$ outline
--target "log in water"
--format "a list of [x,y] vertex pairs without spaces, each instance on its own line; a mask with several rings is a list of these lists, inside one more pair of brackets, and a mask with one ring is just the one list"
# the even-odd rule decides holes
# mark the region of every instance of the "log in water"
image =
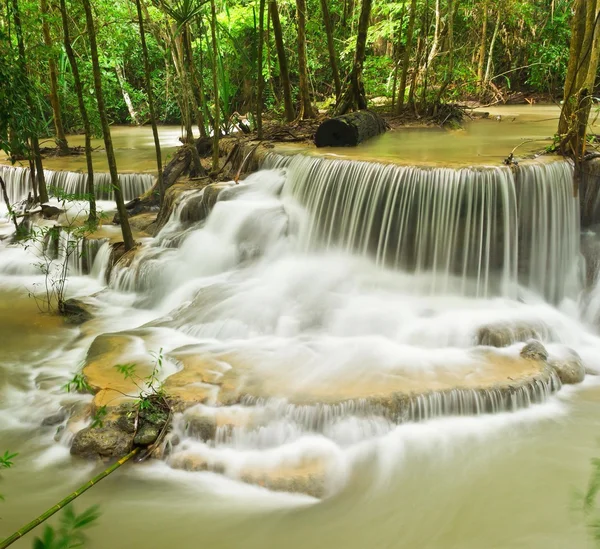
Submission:
[[377,114],[371,111],[362,110],[326,120],[319,127],[315,136],[315,143],[317,147],[340,147],[355,146],[371,138],[381,134],[387,130],[387,126],[384,120]]

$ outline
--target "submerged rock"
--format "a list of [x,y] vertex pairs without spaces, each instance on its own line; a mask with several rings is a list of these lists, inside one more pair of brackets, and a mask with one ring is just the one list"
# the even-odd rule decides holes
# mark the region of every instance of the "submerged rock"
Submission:
[[486,325],[479,328],[476,337],[476,343],[479,345],[496,347],[500,348],[512,345],[517,342],[526,342],[531,339],[554,339],[554,335],[550,327],[540,322],[528,323],[527,322],[500,322]]
[[546,349],[541,342],[535,340],[531,340],[524,346],[520,353],[521,357],[528,360],[546,361],[548,357],[548,353]]
[[92,306],[79,299],[72,298],[63,302],[62,307],[62,314],[70,324],[81,324],[93,319]]
[[568,356],[555,359],[549,361],[549,365],[555,370],[559,378],[563,384],[576,384],[582,382],[584,379],[586,374],[586,370],[579,355],[573,350],[569,349]]

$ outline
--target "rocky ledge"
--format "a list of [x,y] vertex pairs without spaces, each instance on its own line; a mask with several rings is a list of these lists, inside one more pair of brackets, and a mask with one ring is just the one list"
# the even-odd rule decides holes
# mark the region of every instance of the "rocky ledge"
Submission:
[[[332,379],[325,375],[317,376],[309,383],[299,383],[292,365],[285,368],[269,368],[269,353],[248,356],[239,349],[221,353],[209,353],[201,346],[191,345],[170,349],[164,357],[178,369],[165,379],[163,387],[172,409],[186,417],[186,435],[210,445],[220,436],[240,430],[254,431],[270,420],[264,413],[265,404],[280,402],[279,413],[302,418],[308,429],[318,431],[328,418],[347,415],[378,416],[395,423],[423,420],[438,415],[463,415],[515,410],[544,400],[566,383],[577,383],[583,380],[585,373],[580,357],[568,348],[559,356],[550,356],[540,340],[529,340],[507,349],[480,345],[466,351],[464,363],[439,364],[432,369],[399,367],[386,370],[364,368]],[[89,351],[82,374],[94,393],[92,412],[106,406],[107,414],[100,426],[91,426],[79,431],[74,438],[72,453],[86,458],[123,456],[135,444],[152,443],[158,435],[160,423],[140,413],[138,429],[132,427],[133,404],[138,387],[135,382],[120,375],[115,368],[116,364],[132,363],[142,378],[152,370],[152,359],[144,349],[156,347],[156,333],[151,326],[124,333],[97,336]],[[235,478],[276,490],[297,491],[319,497],[323,494],[326,466],[319,459],[294,465],[250,466],[235,472]],[[173,432],[159,452],[174,467],[196,471],[209,471],[227,474],[227,464],[184,451],[172,451],[181,441]],[[477,332],[476,338],[501,345],[507,344],[510,338],[504,334],[491,335],[492,327]],[[511,329],[511,337],[525,337],[543,328]]]

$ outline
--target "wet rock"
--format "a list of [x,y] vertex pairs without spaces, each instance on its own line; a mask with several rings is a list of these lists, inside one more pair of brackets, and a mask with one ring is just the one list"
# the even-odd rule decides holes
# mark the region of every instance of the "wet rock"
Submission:
[[158,438],[162,429],[162,428],[157,425],[148,422],[144,422],[140,427],[133,440],[134,444],[140,446],[148,446],[154,443]]
[[548,354],[546,349],[541,342],[535,340],[531,340],[524,346],[520,353],[520,356],[525,359],[529,360],[546,361],[548,357]]
[[42,426],[55,426],[61,424],[65,420],[67,416],[67,412],[65,409],[61,409],[61,410],[51,415],[46,417],[42,422]]
[[92,319],[93,317],[93,307],[79,299],[72,298],[62,302],[61,312],[68,322],[72,324],[82,324]]
[[204,414],[191,415],[185,419],[187,419],[187,433],[191,436],[206,442],[207,441],[214,440],[216,435],[217,427],[216,416],[206,413]]
[[121,457],[125,455],[130,451],[133,441],[133,434],[125,432],[113,424],[109,424],[102,427],[95,428],[89,427],[78,432],[75,436],[70,450],[72,455],[90,459],[90,458]]
[[531,339],[546,340],[555,338],[553,332],[548,326],[542,323],[504,322],[500,322],[483,326],[478,329],[476,336],[476,343],[479,345],[496,347],[499,348],[509,346],[516,342],[525,342]]
[[550,360],[549,364],[556,372],[559,378],[563,384],[576,384],[582,382],[584,379],[586,374],[586,370],[579,355],[574,350],[569,350],[568,356],[562,357],[559,359]]
[[41,210],[42,216],[46,219],[51,219],[56,220],[63,211],[63,210],[57,207],[48,205],[46,204],[41,205]]

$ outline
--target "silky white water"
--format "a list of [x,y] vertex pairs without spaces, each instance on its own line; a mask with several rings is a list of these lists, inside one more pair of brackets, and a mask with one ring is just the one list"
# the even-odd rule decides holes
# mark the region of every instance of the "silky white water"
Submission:
[[[585,486],[590,458],[596,454],[597,383],[589,375],[583,385],[520,396],[512,403],[464,411],[476,417],[427,417],[462,411],[446,401],[414,402],[416,423],[386,415],[362,400],[344,398],[378,386],[381,375],[393,385],[399,377],[417,375],[433,380],[478,370],[478,330],[489,324],[544,326],[542,338],[552,358],[576,349],[589,371],[600,371],[600,343],[592,313],[582,316],[578,208],[569,188],[570,165],[522,166],[516,175],[509,170],[470,171],[391,169],[375,166],[318,163],[301,158],[286,162],[285,169],[265,170],[223,191],[206,222],[189,226],[178,217],[179,208],[158,236],[144,242],[131,267],[114,269],[107,289],[95,295],[98,317],[78,330],[45,321],[36,326],[33,306],[22,291],[40,279],[28,250],[0,243],[0,320],[6,355],[0,366],[0,442],[21,454],[21,466],[3,476],[2,490],[10,504],[3,513],[2,533],[11,531],[89,476],[95,468],[68,455],[69,437],[41,424],[47,416],[88,397],[67,395],[59,388],[76,371],[93,339],[99,334],[124,332],[135,337],[134,354],[141,357],[162,347],[169,374],[181,367],[169,354],[188,345],[197,353],[217,357],[221,368],[242,368],[248,397],[230,406],[218,406],[218,394],[176,418],[177,441],[166,460],[128,469],[91,492],[88,501],[102,502],[103,527],[92,531],[92,547],[164,546],[273,547],[284,544],[294,547],[588,547],[590,543],[582,519],[570,512],[573,490]],[[277,493],[247,483],[249,474],[314,470],[324,479],[320,502],[306,495]],[[72,295],[91,295],[103,289],[108,245],[103,244],[87,277],[74,268],[68,287]],[[220,424],[214,440],[204,441],[193,428],[194,415],[218,415]],[[515,343],[498,353],[516,357],[524,343]],[[203,472],[180,470],[186,464],[202,464]],[[421,212],[416,225],[409,214],[415,209]],[[320,395],[322,404],[309,401],[307,395]],[[364,197],[367,180],[374,188]]]

